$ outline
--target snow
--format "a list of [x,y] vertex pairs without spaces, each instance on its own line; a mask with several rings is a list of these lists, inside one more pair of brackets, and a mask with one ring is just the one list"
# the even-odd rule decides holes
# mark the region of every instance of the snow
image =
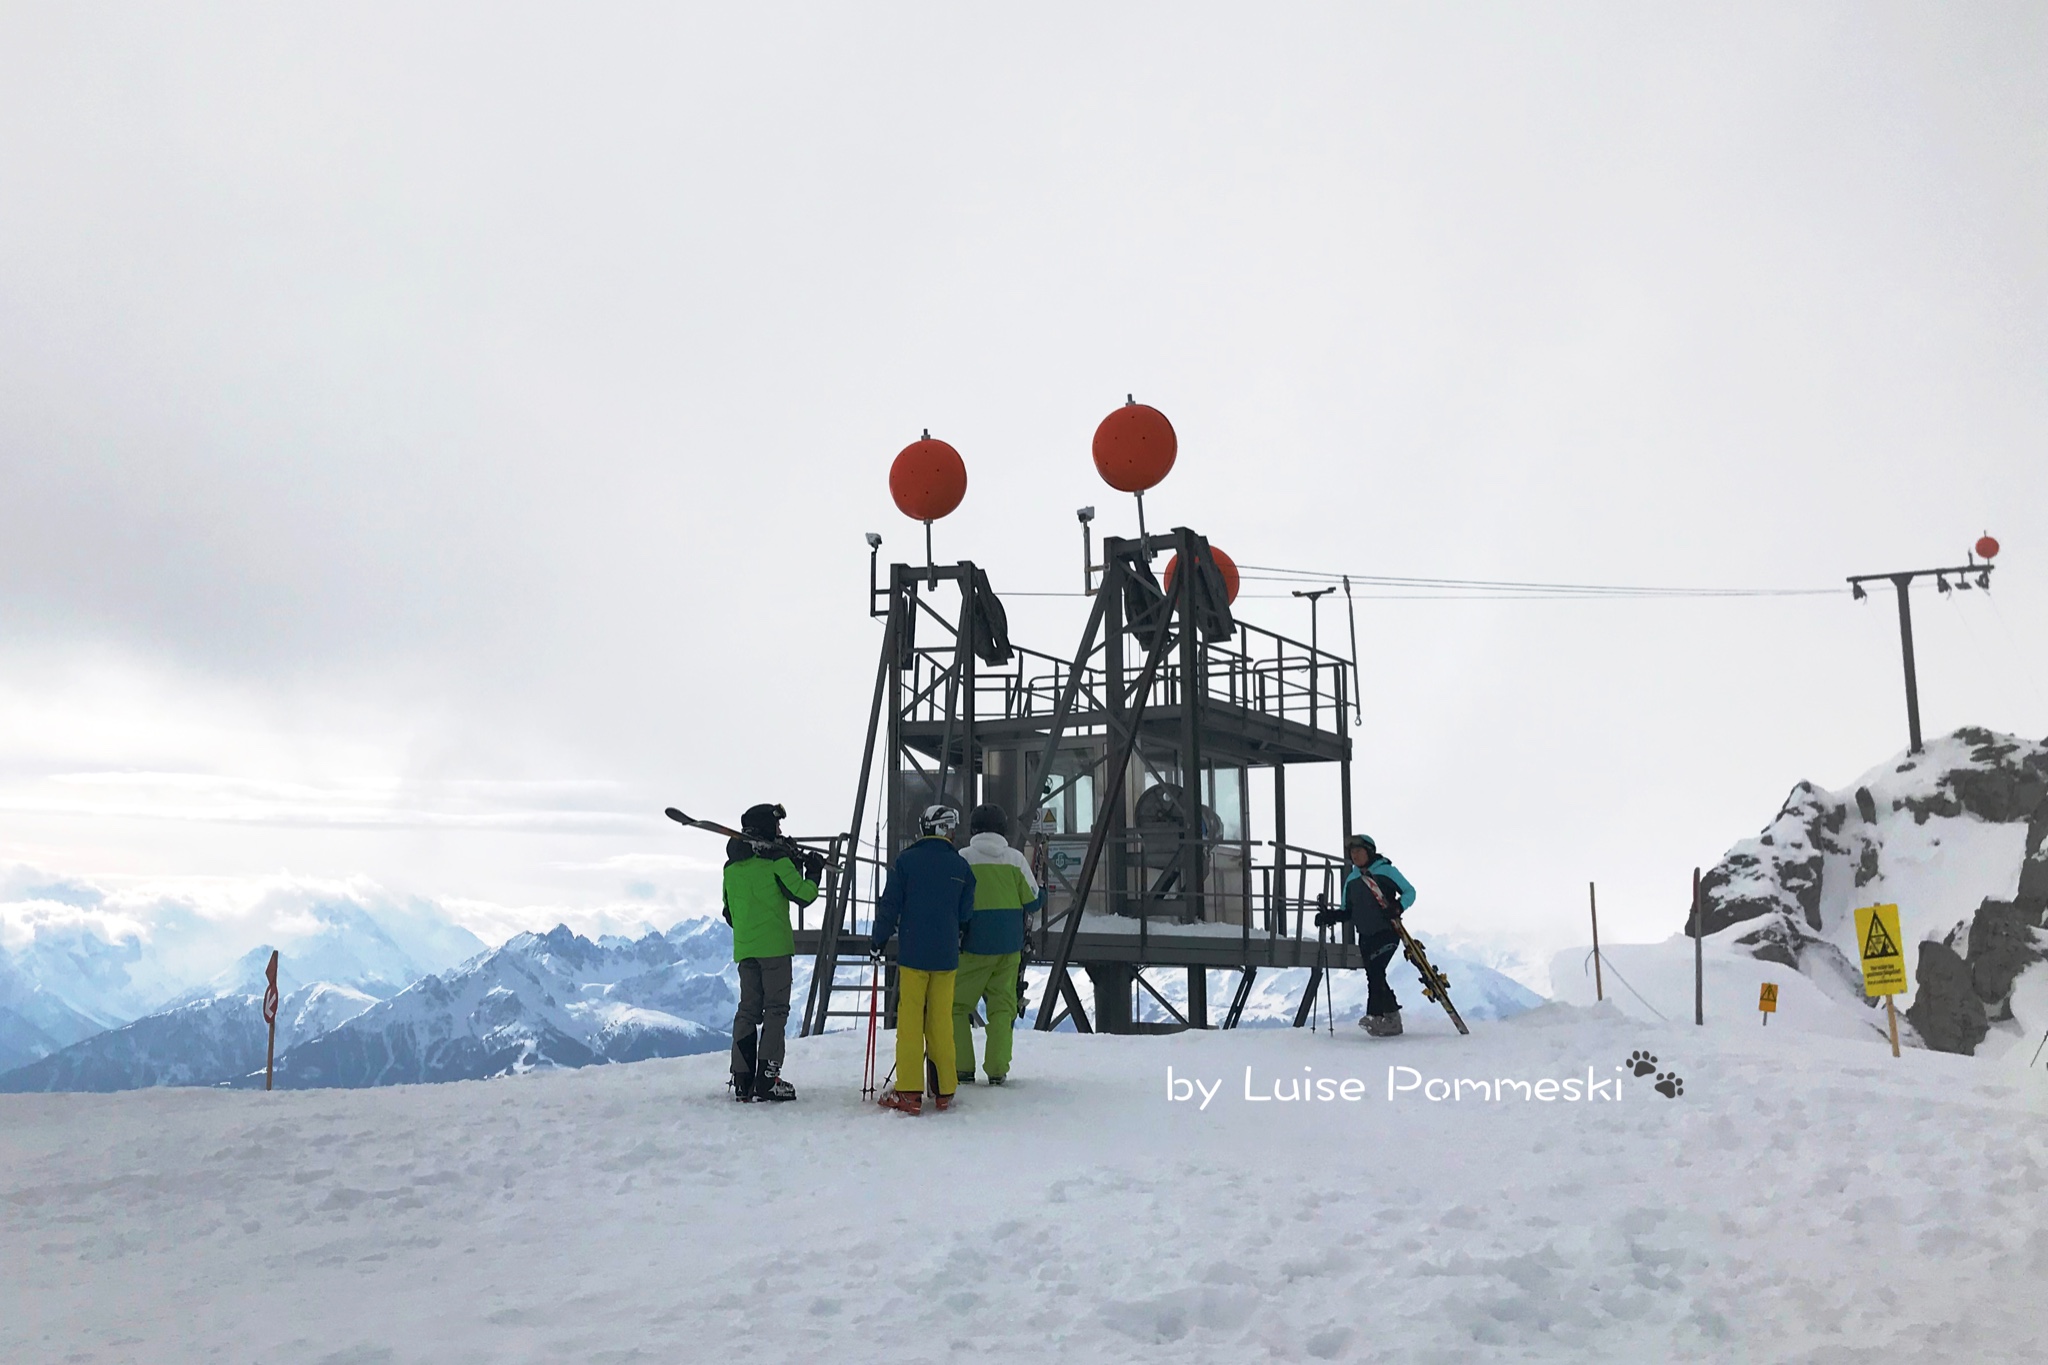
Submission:
[[[1728,1026],[1866,1040],[1889,1046],[1883,1009],[1845,1003],[1826,994],[1817,982],[1782,964],[1752,957],[1732,944],[1750,926],[1742,923],[1707,938],[1702,946],[1704,1016],[1715,1029]],[[1619,1012],[1636,1021],[1691,1023],[1695,1008],[1693,941],[1680,933],[1658,944],[1603,944],[1600,950],[1606,1002]],[[1561,1003],[1590,1006],[1597,1000],[1589,945],[1560,951],[1552,962],[1552,996]],[[1759,1008],[1760,986],[1768,982],[1779,986],[1777,1009],[1767,1026]],[[1902,1016],[1902,1039],[1908,1033]]]
[[[722,1099],[723,1057],[705,1056],[441,1085],[270,1094],[209,1090],[0,1097],[0,1259],[7,1267],[0,1359],[101,1361],[524,1362],[738,1359],[1170,1361],[1842,1361],[1872,1357],[2026,1362],[2048,1355],[2048,1232],[2037,1211],[2048,1190],[2048,1076],[2019,1055],[1967,1058],[1916,1050],[1899,1059],[1861,1042],[1731,1018],[1704,1029],[1554,1003],[1455,1038],[1440,1014],[1413,1008],[1402,1040],[1278,1029],[1142,1037],[1020,1036],[1014,1086],[968,1090],[952,1113],[902,1119],[859,1102],[860,1037],[790,1040],[796,1105],[740,1107]],[[1390,1064],[1442,1081],[1595,1077],[1619,1086],[1617,1101],[1386,1097]],[[1360,1079],[1356,1101],[1249,1102],[1246,1068],[1256,1091],[1299,1076]],[[1209,1106],[1167,1100],[1167,1069],[1215,1088]],[[1637,1051],[1658,1058],[1652,1077],[1619,1069]],[[1683,1082],[1676,1099],[1652,1089],[1664,1074]]]

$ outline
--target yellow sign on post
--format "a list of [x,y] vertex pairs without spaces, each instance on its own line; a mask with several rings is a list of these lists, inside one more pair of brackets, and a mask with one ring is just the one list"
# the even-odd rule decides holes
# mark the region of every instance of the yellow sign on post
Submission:
[[1854,913],[1866,996],[1884,996],[1893,1055],[1899,1056],[1896,1013],[1893,997],[1907,989],[1906,975],[1898,908],[1894,903],[1856,909]]
[[1763,1024],[1767,1027],[1769,1016],[1777,1010],[1778,986],[1774,983],[1761,983],[1759,1008],[1763,1015]]

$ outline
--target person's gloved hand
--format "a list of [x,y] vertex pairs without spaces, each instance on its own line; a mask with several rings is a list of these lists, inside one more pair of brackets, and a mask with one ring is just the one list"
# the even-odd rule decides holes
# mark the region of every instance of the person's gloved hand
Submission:
[[874,958],[880,958],[884,956],[887,940],[877,937],[870,940],[869,955]]
[[1343,922],[1347,917],[1341,909],[1327,907],[1318,911],[1314,917],[1314,923],[1316,927],[1321,928],[1327,927]]
[[814,883],[819,882],[822,878],[826,863],[824,855],[816,851],[807,851],[803,856],[802,871],[805,878]]

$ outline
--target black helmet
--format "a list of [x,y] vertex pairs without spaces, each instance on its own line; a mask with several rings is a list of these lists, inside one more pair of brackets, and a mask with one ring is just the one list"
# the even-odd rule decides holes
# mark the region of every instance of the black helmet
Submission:
[[1007,834],[1008,818],[1004,809],[997,803],[984,803],[974,809],[970,817],[970,834],[988,833]]
[[780,836],[780,823],[787,815],[785,808],[779,804],[763,803],[749,808],[741,817],[741,829],[745,834],[760,838],[775,838]]
[[1361,848],[1365,850],[1370,861],[1377,856],[1376,843],[1371,837],[1363,834],[1354,834],[1347,839],[1345,847],[1347,855],[1353,850]]

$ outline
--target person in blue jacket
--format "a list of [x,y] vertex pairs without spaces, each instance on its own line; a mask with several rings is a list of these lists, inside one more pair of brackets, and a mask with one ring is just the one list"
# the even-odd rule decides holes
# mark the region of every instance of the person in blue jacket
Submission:
[[1359,1022],[1372,1036],[1397,1036],[1403,1032],[1399,1003],[1387,980],[1388,964],[1401,945],[1400,917],[1416,901],[1416,889],[1391,861],[1379,854],[1374,840],[1366,835],[1352,835],[1345,843],[1349,862],[1341,908],[1318,913],[1318,926],[1348,920],[1354,927],[1368,977],[1369,988],[1366,1012]]
[[921,1113],[923,1091],[929,1084],[941,1112],[949,1108],[957,1086],[953,1023],[953,996],[963,933],[974,917],[976,882],[974,870],[950,841],[960,819],[953,807],[939,803],[925,808],[920,818],[921,837],[897,855],[877,905],[871,950],[879,957],[892,936],[899,936],[895,1089],[884,1094],[879,1103],[911,1115]]

